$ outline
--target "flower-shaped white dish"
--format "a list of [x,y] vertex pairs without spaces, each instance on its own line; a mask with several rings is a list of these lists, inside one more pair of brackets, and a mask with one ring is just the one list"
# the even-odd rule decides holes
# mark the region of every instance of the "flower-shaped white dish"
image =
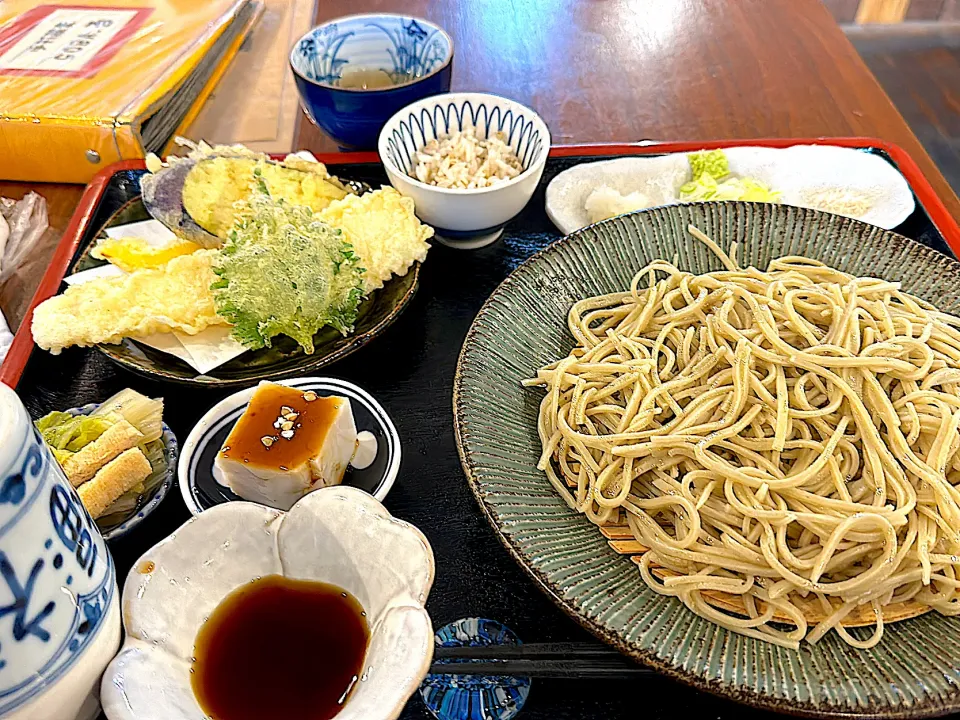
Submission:
[[102,704],[108,720],[206,720],[191,688],[190,671],[195,638],[201,626],[227,594],[250,581],[271,574],[338,585],[355,596],[365,609],[372,630],[361,680],[338,715],[337,720],[394,720],[425,675],[432,658],[434,639],[430,618],[423,607],[434,577],[434,557],[426,538],[414,526],[392,517],[376,499],[356,488],[337,486],[310,493],[286,513],[253,503],[235,502],[217,506],[193,518],[141,557],[127,576],[123,594],[124,646],[105,672],[101,689]]

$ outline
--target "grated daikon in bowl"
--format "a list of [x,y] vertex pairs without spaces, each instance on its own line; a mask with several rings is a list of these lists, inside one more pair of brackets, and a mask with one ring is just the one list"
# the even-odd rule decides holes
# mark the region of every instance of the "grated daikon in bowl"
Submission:
[[464,126],[460,131],[431,140],[416,152],[416,159],[414,167],[414,177],[423,183],[449,189],[472,189],[492,187],[502,184],[520,175],[524,169],[519,157],[505,141],[505,135],[499,131],[486,138],[478,137],[474,126]]

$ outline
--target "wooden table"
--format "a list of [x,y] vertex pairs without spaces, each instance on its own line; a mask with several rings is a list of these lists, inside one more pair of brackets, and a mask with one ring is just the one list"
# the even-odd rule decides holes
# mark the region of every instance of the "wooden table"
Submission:
[[[960,218],[960,202],[825,8],[816,0],[453,0],[354,0],[347,10],[341,0],[318,0],[317,21],[350,12],[400,11],[424,16],[444,26],[454,38],[456,53],[453,89],[499,92],[534,107],[546,120],[558,145],[583,142],[859,135],[874,136],[899,144],[913,156],[955,217]],[[633,682],[536,680],[520,718],[539,719],[646,717],[660,719],[690,716],[743,720],[768,716],[661,679]],[[48,197],[52,227],[63,230],[80,195],[79,187],[0,183],[0,194],[18,197],[31,188]],[[307,121],[301,118],[297,147],[322,152],[336,148]],[[404,710],[404,720],[430,718],[416,698]],[[497,590],[542,599],[531,583]],[[550,618],[548,628],[567,621],[562,640],[575,630],[572,621]],[[438,571],[455,574],[458,568],[446,566]],[[484,605],[478,600],[471,611],[480,612]],[[489,581],[494,587],[501,579],[493,574]],[[515,617],[497,618],[511,625]]]

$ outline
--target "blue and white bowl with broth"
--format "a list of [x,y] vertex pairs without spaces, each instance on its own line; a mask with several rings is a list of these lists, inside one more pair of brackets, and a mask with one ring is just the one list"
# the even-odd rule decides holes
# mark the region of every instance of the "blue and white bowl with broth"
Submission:
[[[494,242],[502,232],[504,225],[521,212],[532,196],[543,172],[551,141],[549,130],[540,116],[530,108],[504,97],[479,93],[450,93],[417,101],[387,120],[380,135],[378,150],[391,184],[402,194],[414,200],[418,218],[435,228],[437,240],[449,246],[464,249],[478,248]],[[422,182],[415,177],[416,152],[430,141],[462,130],[469,126],[474,127],[479,138],[501,133],[522,164],[524,170],[516,177],[494,186],[472,189],[444,188]]]
[[452,72],[453,42],[449,35],[438,26],[425,20],[397,14],[361,14],[332,20],[311,30],[298,40],[291,51],[290,62],[305,111],[312,121],[343,148],[374,149],[381,129],[388,118],[405,106],[419,99],[449,91]]

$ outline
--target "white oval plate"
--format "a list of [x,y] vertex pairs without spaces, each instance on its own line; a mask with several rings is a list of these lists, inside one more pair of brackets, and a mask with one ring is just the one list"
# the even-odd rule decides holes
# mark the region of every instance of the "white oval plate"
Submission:
[[[885,229],[893,229],[905,221],[915,208],[914,196],[906,180],[896,168],[880,156],[856,149],[825,145],[798,145],[781,149],[748,146],[724,148],[732,175],[754,179],[781,193],[783,205],[808,206],[805,197],[811,192],[835,189],[849,190],[868,197],[872,207],[855,218]],[[583,206],[589,194],[599,186],[606,185],[624,194],[639,191],[655,206],[678,203],[678,189],[691,178],[686,152],[653,157],[629,157],[579,164],[557,175],[546,188],[546,213],[562,233],[568,234],[592,223]]]

